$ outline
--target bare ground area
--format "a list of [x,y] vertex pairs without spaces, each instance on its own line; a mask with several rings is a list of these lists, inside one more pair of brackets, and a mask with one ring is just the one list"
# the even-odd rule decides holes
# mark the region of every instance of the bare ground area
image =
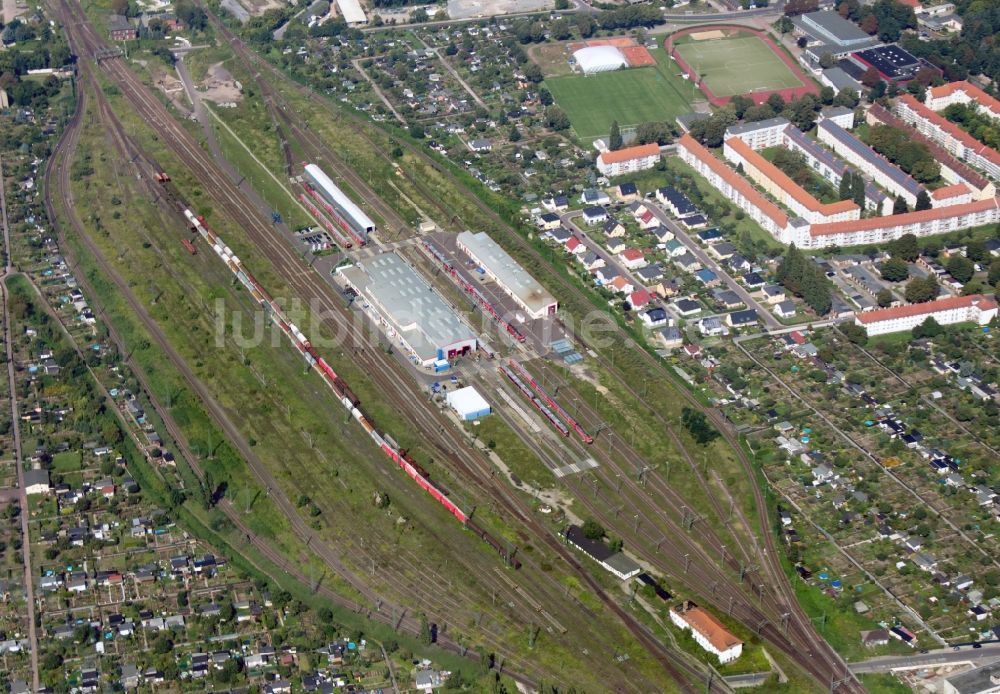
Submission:
[[4,24],[7,24],[20,15],[27,13],[29,8],[27,3],[23,0],[2,0],[2,6],[0,6],[2,10],[2,16]]
[[155,65],[146,62],[145,66],[149,71],[153,85],[167,96],[173,106],[181,113],[189,116],[191,112],[191,106],[186,96],[182,82],[171,72],[168,72]]
[[[207,69],[205,79],[195,86],[203,99],[221,105],[240,102],[243,98],[241,86],[220,62],[212,65]],[[174,73],[164,71],[158,68],[150,66],[153,84],[169,98],[172,104],[182,113],[187,115],[191,113],[191,105],[184,90],[182,83]]]
[[550,77],[573,74],[572,67],[568,64],[569,52],[567,48],[568,42],[548,44],[539,44],[532,46],[528,49],[528,55],[542,70],[545,77]]
[[207,71],[206,77],[198,87],[203,99],[219,104],[234,103],[241,101],[243,97],[241,85],[223,66],[221,62],[210,66]]

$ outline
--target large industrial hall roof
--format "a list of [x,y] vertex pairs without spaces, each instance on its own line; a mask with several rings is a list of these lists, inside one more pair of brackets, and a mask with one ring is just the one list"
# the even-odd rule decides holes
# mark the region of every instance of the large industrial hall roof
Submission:
[[380,313],[402,337],[415,353],[424,360],[434,358],[438,350],[477,338],[435,291],[397,254],[388,252],[360,261],[354,266],[340,271],[356,290],[377,308]]

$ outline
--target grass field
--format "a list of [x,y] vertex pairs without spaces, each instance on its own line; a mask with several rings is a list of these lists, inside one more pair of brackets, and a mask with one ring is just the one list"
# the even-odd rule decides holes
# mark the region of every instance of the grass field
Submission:
[[716,97],[726,97],[760,91],[767,91],[802,87],[803,83],[764,42],[754,36],[743,36],[729,39],[700,42],[694,41],[680,42],[675,46],[679,54],[697,73]]
[[578,137],[585,139],[606,136],[614,119],[623,127],[653,121],[672,121],[676,116],[689,112],[697,93],[693,85],[678,75],[679,69],[661,48],[649,51],[657,61],[656,66],[613,71],[588,76],[576,75],[548,78],[545,83],[558,105],[565,110]]

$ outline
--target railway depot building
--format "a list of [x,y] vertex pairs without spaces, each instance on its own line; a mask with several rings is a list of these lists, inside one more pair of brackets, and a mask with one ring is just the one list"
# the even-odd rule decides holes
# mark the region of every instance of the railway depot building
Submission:
[[449,359],[474,351],[478,345],[476,336],[438,294],[396,253],[390,251],[336,270],[356,290],[365,304],[364,309],[382,326],[390,340],[402,345],[415,363],[428,368],[441,359]]
[[680,604],[669,610],[670,618],[674,625],[683,630],[690,630],[696,642],[705,650],[717,656],[722,665],[736,660],[742,653],[742,642],[722,625],[717,618],[702,608],[689,601]]
[[498,285],[506,294],[510,296],[529,318],[534,319],[555,315],[558,307],[558,301],[514,259],[484,232],[465,231],[458,234],[456,246],[483,269],[486,275]]

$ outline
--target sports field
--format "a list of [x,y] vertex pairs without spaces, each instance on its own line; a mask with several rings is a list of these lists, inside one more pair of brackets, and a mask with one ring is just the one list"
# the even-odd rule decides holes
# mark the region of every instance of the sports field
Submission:
[[589,75],[576,75],[547,78],[545,83],[558,105],[565,111],[578,137],[584,140],[607,136],[612,122],[616,120],[623,127],[654,121],[672,122],[675,117],[691,111],[691,102],[700,95],[691,82],[678,76],[679,69],[662,48],[649,51],[657,62],[656,66],[626,69]]
[[689,40],[675,44],[676,50],[682,59],[687,62],[702,79],[715,96],[724,98],[740,94],[798,88],[805,85],[780,58],[757,36],[739,36],[731,38],[703,41]]

